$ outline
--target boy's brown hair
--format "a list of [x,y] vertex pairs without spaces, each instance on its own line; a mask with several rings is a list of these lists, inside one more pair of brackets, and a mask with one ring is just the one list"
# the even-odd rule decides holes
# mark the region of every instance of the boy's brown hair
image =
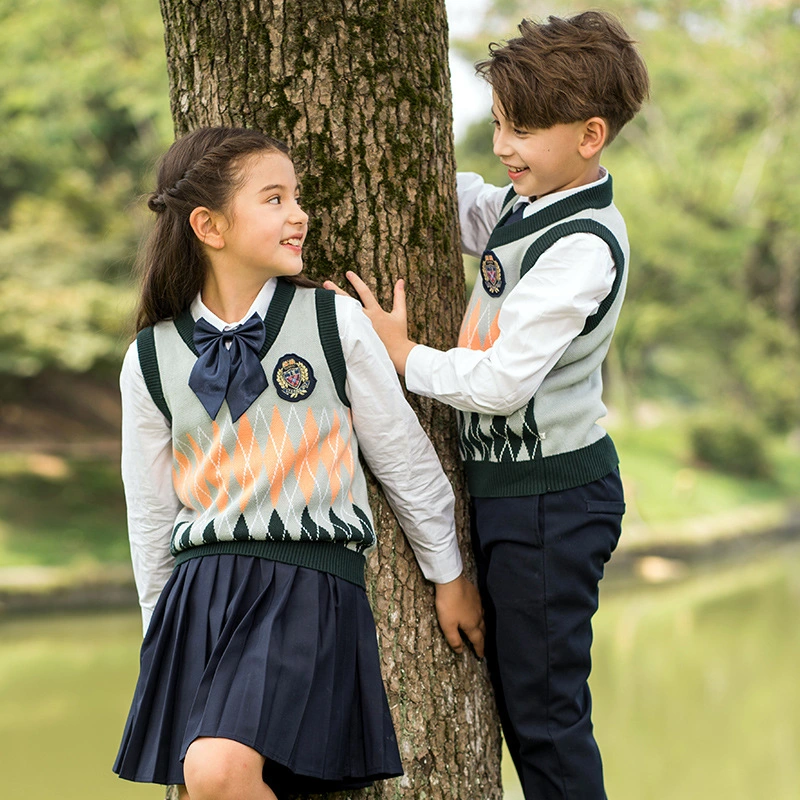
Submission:
[[569,18],[549,17],[546,23],[536,23],[526,19],[519,26],[521,36],[510,40],[504,45],[493,43],[489,46],[490,57],[476,64],[476,69],[491,85],[506,117],[521,129],[547,129],[556,124],[578,122],[597,115],[606,121],[609,129],[606,145],[613,140],[625,124],[633,118],[649,94],[649,81],[646,68],[631,39],[616,19],[603,12],[588,11]]

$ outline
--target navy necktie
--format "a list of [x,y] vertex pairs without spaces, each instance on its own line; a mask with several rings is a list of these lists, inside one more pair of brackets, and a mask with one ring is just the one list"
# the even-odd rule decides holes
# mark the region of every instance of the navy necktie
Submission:
[[258,355],[266,336],[264,325],[258,314],[254,313],[252,317],[235,329],[220,331],[202,318],[197,320],[192,338],[200,356],[190,373],[189,384],[212,419],[216,418],[223,402],[226,398],[234,423],[249,408],[252,403],[269,385]]
[[511,214],[502,225],[505,226],[516,222],[522,219],[524,214],[525,210],[529,204],[528,202],[523,202],[518,205]]

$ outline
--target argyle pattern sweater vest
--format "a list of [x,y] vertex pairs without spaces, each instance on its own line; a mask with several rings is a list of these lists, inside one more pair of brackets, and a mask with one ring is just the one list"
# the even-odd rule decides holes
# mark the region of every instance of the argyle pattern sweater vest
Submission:
[[540,256],[560,238],[576,233],[588,233],[600,237],[608,246],[617,268],[612,290],[545,379],[534,396],[525,406],[508,416],[459,412],[460,451],[465,464],[470,493],[477,497],[500,497],[523,496],[568,489],[599,479],[614,469],[619,461],[612,440],[596,422],[607,412],[602,400],[601,365],[609,347],[625,292],[629,252],[625,223],[613,203],[611,176],[605,183],[574,194],[516,222],[505,225],[517,197],[510,189],[497,225],[491,235],[481,259],[475,286],[460,330],[459,346],[486,351],[499,336],[498,317],[502,304],[522,277],[535,267]]
[[144,378],[155,403],[171,422],[173,450],[173,485],[182,504],[175,523],[170,547],[178,563],[195,556],[224,553],[246,554],[319,569],[364,586],[364,553],[375,545],[375,534],[345,387],[346,369],[337,327],[333,292],[301,288],[279,279],[264,323],[267,337],[259,355],[269,385],[234,424],[226,401],[213,421],[187,383],[198,355],[192,339],[194,321],[188,311],[173,321],[160,322],[138,334],[138,350]]

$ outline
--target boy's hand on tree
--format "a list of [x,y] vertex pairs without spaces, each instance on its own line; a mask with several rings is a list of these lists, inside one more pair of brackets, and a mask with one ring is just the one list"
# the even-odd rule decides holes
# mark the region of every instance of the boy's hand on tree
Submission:
[[478,589],[462,575],[454,580],[443,584],[436,584],[435,603],[439,624],[448,643],[456,653],[462,653],[464,648],[462,632],[467,638],[478,657],[482,658],[484,654],[485,625],[482,606]]
[[[408,339],[408,331],[404,281],[398,280],[394,288],[393,306],[390,312],[384,311],[372,292],[363,280],[352,271],[348,271],[345,275],[356,291],[364,307],[364,311],[384,345],[398,373],[404,375],[407,356],[416,344]],[[347,293],[331,281],[324,281],[324,287],[347,297]]]

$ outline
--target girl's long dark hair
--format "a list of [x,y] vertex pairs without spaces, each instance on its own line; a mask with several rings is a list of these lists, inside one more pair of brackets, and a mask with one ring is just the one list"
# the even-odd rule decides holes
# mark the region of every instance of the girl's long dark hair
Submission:
[[[139,259],[138,270],[141,280],[141,288],[136,317],[136,332],[159,321],[172,319],[188,308],[202,287],[206,276],[207,262],[200,242],[192,230],[189,219],[193,209],[202,206],[218,212],[226,209],[243,178],[240,168],[244,158],[253,154],[275,152],[289,156],[288,147],[280,141],[254,130],[228,127],[209,127],[198,129],[176,140],[161,160],[158,171],[156,190],[148,197],[148,206],[158,217]],[[317,285],[297,275],[292,280],[299,285]]]

